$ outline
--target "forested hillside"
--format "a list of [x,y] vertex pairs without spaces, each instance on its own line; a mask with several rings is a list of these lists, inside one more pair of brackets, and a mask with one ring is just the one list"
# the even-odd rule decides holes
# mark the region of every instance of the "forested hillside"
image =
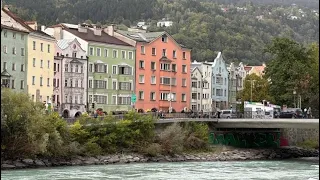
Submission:
[[[215,57],[218,51],[222,51],[227,62],[236,61],[242,61],[253,65],[265,62],[270,58],[263,51],[264,47],[273,37],[280,36],[287,36],[304,43],[318,42],[319,36],[319,21],[318,10],[300,6],[301,3],[294,6],[290,5],[276,3],[268,4],[267,0],[255,0],[263,3],[247,3],[242,1],[236,2],[233,0],[107,0],[7,0],[3,3],[11,5],[10,9],[26,20],[37,20],[39,24],[50,25],[63,22],[72,23],[78,23],[86,20],[90,20],[95,23],[99,22],[103,24],[114,23],[129,26],[135,25],[139,21],[147,21],[151,26],[148,31],[166,30],[175,37],[178,42],[192,49],[192,59],[200,61],[211,60]],[[173,26],[168,28],[157,28],[155,23],[163,18],[173,21]],[[317,3],[313,0],[307,0],[306,3]],[[287,0],[290,2],[301,2],[301,0]]]

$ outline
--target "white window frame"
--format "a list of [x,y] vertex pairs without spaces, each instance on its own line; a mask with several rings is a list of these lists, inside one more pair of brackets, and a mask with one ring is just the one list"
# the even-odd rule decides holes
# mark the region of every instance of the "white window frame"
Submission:
[[[150,82],[152,85],[156,85],[156,76],[152,76],[151,75]],[[152,82],[152,78],[154,77],[154,83]]]
[[111,102],[112,104],[117,105],[117,98],[118,98],[117,95],[112,95],[112,100],[113,102],[113,97],[117,97],[115,98],[115,103]]
[[[151,93],[150,91],[150,100],[152,101],[156,101],[156,92],[152,91]],[[151,94],[154,93],[154,98],[153,100]]]
[[[121,57],[122,59],[126,59],[126,51],[122,50],[121,51]],[[123,53],[124,51],[124,55],[123,57]]]
[[[152,49],[151,54],[152,56],[156,56],[157,52],[156,54],[156,48],[154,47],[152,47],[151,51]],[[152,52],[154,48],[155,52],[153,55],[152,53],[154,52]]]
[[[112,74],[116,75],[117,73],[118,75],[118,66],[116,65],[112,65]],[[113,68],[116,67],[116,70],[114,74]]]
[[[145,82],[145,75],[139,75],[139,82],[140,84],[144,84]],[[143,81],[140,81],[140,77],[143,77]]]
[[109,50],[106,48],[104,48],[104,57],[109,57],[108,54],[109,54]]
[[140,48],[141,54],[145,54],[145,46],[141,46]]
[[[118,90],[118,83],[117,79],[112,79],[112,90]],[[116,85],[115,89],[113,88],[113,84],[115,81]]]
[[[128,51],[128,59],[130,60],[134,59],[134,56],[133,51]],[[130,54],[132,54],[131,58],[130,59]]]
[[186,95],[187,94],[183,93],[181,95],[181,100],[182,102],[186,102],[186,98],[187,100],[186,96]]
[[[89,47],[89,55],[92,56],[94,55],[94,47]],[[92,48],[92,52],[91,54],[91,50]]]
[[[144,91],[139,91],[138,94],[138,99],[140,100],[144,100]],[[142,97],[140,97],[140,92],[142,92]]]
[[[100,57],[102,53],[101,52],[101,48],[96,48],[96,56],[98,56]],[[98,54],[98,49],[99,51],[99,56]]]
[[[118,58],[118,50],[113,49],[112,54],[113,59],[114,58]],[[114,57],[114,52],[116,52],[116,57]]]

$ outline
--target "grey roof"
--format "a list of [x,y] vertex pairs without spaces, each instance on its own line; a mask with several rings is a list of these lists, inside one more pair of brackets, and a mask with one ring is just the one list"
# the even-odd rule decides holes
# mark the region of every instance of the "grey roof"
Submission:
[[74,41],[74,39],[60,39],[62,40],[58,40],[57,43],[58,47],[62,49],[63,49],[67,48],[72,41]]
[[149,32],[145,33],[137,32],[126,31],[120,30],[115,31],[127,37],[136,41],[143,42],[150,42],[157,38],[165,33],[164,31],[158,32]]

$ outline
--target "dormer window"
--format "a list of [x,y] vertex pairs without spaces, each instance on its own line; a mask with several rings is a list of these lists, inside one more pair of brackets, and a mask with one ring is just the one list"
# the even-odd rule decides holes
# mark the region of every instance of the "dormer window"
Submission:
[[164,35],[162,37],[162,42],[166,42],[165,43],[167,42],[167,37],[168,36]]

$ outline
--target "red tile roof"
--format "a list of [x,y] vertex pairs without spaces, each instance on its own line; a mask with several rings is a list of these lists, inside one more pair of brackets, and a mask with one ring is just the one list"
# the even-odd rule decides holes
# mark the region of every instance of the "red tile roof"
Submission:
[[12,18],[23,26],[30,31],[35,31],[25,23],[24,20],[23,20],[19,17],[10,11],[4,8],[1,9]]

